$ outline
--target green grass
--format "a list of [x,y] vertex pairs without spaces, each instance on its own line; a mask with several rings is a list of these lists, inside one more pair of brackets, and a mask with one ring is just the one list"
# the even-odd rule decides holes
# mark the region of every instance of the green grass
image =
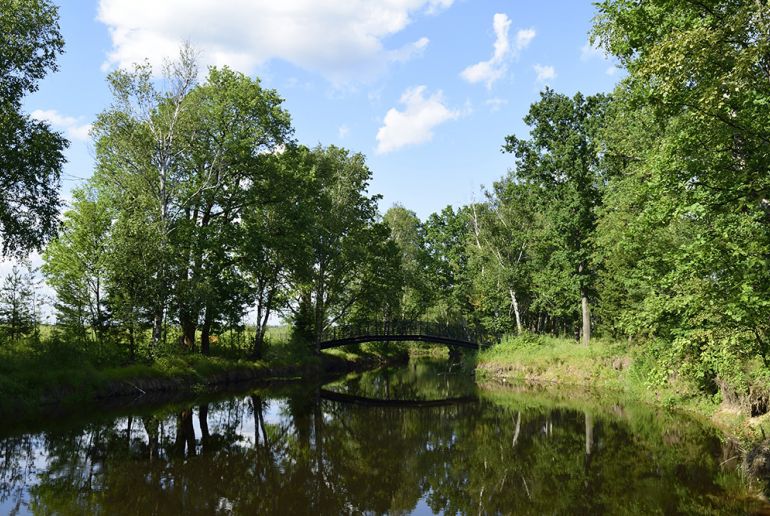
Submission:
[[499,344],[481,352],[479,356],[479,370],[496,375],[548,382],[594,386],[616,389],[627,387],[630,379],[628,368],[633,359],[623,345],[613,341],[595,340],[587,348],[574,340],[543,336],[526,335],[517,337],[508,337]]
[[[257,377],[294,377],[317,373],[328,368],[336,370],[372,365],[405,357],[405,350],[400,347],[376,345],[368,345],[332,350],[324,353],[321,358],[315,356],[308,345],[288,338],[288,331],[281,328],[270,328],[268,335],[268,344],[261,360],[250,359],[249,340],[242,335],[220,335],[211,356],[204,356],[196,352],[182,349],[172,339],[156,351],[153,360],[144,355],[135,360],[130,360],[125,350],[114,345],[91,342],[76,342],[50,338],[42,342],[30,341],[0,344],[0,414],[35,410],[49,402],[72,404],[102,396],[110,392],[115,385],[158,379],[165,380],[179,380],[187,388],[204,385],[208,379],[237,370],[245,370]],[[240,347],[233,344],[240,341]]]
[[578,386],[618,392],[637,400],[666,408],[684,411],[710,422],[730,434],[746,440],[754,440],[770,433],[770,415],[752,419],[733,408],[720,404],[718,397],[699,392],[696,387],[674,377],[663,383],[653,380],[652,369],[654,365],[644,353],[643,348],[612,340],[596,339],[587,347],[574,340],[527,334],[520,336],[506,338],[499,344],[478,354],[477,371],[480,377],[489,379],[557,384],[561,386]]

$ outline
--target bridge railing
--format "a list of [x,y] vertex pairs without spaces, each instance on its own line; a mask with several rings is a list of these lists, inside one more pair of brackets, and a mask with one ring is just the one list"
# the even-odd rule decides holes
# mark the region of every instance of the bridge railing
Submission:
[[397,320],[395,321],[371,321],[342,325],[337,325],[326,329],[322,336],[323,341],[333,341],[368,336],[402,336],[409,335],[432,336],[457,340],[474,343],[484,346],[488,346],[499,341],[499,337],[492,334],[474,329],[462,324],[447,324],[425,321]]

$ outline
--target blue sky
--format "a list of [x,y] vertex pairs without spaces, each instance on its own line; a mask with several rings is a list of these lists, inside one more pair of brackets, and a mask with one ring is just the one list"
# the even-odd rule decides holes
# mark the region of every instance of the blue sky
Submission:
[[105,79],[109,71],[147,57],[155,65],[174,54],[183,40],[189,40],[201,56],[202,64],[225,64],[263,80],[264,86],[277,89],[291,114],[298,141],[307,145],[334,144],[365,154],[374,177],[369,192],[382,194],[381,212],[398,201],[424,218],[448,204],[461,205],[479,197],[480,188],[505,174],[513,159],[499,150],[507,134],[526,135],[521,119],[546,84],[563,93],[610,91],[622,74],[602,54],[586,46],[594,8],[589,1],[407,0],[153,0],[59,0],[61,28],[66,42],[65,53],[59,60],[60,70],[42,81],[39,91],[25,99],[25,110],[46,120],[72,140],[64,177],[64,196],[92,173],[94,151],[86,133],[95,116],[111,102]]

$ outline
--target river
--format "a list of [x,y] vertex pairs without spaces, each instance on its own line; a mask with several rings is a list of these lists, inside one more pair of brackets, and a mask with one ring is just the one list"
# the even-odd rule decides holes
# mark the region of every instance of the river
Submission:
[[83,418],[51,419],[0,429],[0,514],[85,514],[409,514],[562,514],[749,513],[765,509],[736,468],[737,450],[712,429],[680,414],[622,400],[619,395],[588,393],[572,389],[542,389],[477,383],[470,368],[424,358],[399,367],[351,375],[326,384],[282,383],[241,392],[174,402],[146,403],[140,400]]

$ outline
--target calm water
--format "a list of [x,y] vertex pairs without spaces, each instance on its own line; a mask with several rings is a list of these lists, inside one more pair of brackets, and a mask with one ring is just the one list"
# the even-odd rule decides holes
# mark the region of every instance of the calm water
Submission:
[[413,513],[554,514],[747,513],[762,509],[733,467],[735,451],[710,430],[688,419],[646,407],[569,391],[556,392],[477,386],[470,372],[443,362],[420,361],[404,367],[356,375],[325,385],[283,385],[224,397],[145,408],[124,409],[116,415],[82,420],[40,422],[25,433],[0,430],[0,513],[115,514],[305,514]]

